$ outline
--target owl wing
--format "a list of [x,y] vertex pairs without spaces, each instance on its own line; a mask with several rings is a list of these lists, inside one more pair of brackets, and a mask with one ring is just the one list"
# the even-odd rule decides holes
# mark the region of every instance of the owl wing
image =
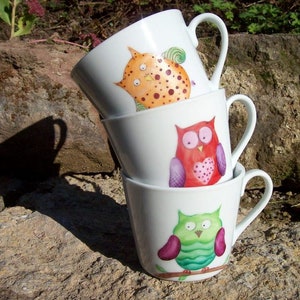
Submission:
[[223,147],[221,143],[220,142],[217,146],[216,151],[217,164],[218,170],[222,177],[225,174],[226,170],[226,162],[225,153]]
[[181,244],[179,238],[175,235],[171,235],[168,240],[166,244],[158,251],[158,257],[163,260],[171,260],[177,257],[179,253],[181,248]]
[[217,256],[220,256],[224,254],[226,248],[225,237],[225,230],[222,226],[218,232],[216,236],[214,249]]
[[166,51],[162,53],[162,55],[163,57],[172,61],[176,63],[181,64],[186,60],[186,53],[184,49],[176,47],[171,47]]
[[183,187],[185,182],[186,178],[185,170],[182,163],[181,162],[178,158],[175,157],[171,159],[170,166],[170,170],[169,183],[169,187]]

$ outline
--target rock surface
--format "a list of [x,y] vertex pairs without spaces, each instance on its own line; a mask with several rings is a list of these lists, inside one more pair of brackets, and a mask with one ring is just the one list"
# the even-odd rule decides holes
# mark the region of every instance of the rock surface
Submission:
[[[276,186],[282,186],[300,190],[300,114],[300,54],[299,50],[300,36],[287,36],[283,35],[273,36],[245,36],[233,36],[230,49],[229,62],[225,71],[223,79],[229,92],[246,94],[252,98],[256,106],[258,119],[256,129],[252,139],[243,155],[240,159],[246,167],[251,168],[255,167],[263,169],[270,174]],[[235,111],[231,122],[233,131],[238,126],[234,126],[235,117],[239,115]],[[242,62],[243,68],[238,68],[239,61]],[[234,62],[234,58],[239,59]]]
[[[226,89],[227,96],[240,93],[249,96],[255,104],[257,112],[257,123],[255,131],[251,140],[240,159],[247,169],[252,168],[261,168],[270,174],[276,186],[288,186],[294,189],[300,189],[300,160],[299,156],[300,148],[300,56],[299,48],[300,35],[258,35],[239,34],[230,36],[228,54],[220,84]],[[242,132],[246,117],[242,106],[234,104],[230,114],[231,136],[234,146]],[[211,62],[216,61],[218,53],[215,44],[209,39],[202,39],[199,47],[200,51],[207,54],[203,59],[210,73],[214,70]]]
[[114,169],[115,165],[110,154],[105,131],[101,125],[98,112],[80,91],[70,77],[71,69],[80,58],[85,54],[75,46],[39,44],[38,45],[14,41],[0,44],[0,171],[1,175],[10,173],[14,175],[37,178],[71,172],[79,173],[110,172]]
[[[299,210],[300,196],[293,193],[275,193],[265,210],[242,234],[234,246],[228,267],[216,276],[201,282],[188,283],[164,281],[153,278],[142,270],[137,258],[120,176],[117,172],[113,177],[78,175],[69,175],[50,179],[41,183],[32,191],[25,192],[18,199],[17,206],[7,208],[0,213],[0,299],[45,299],[50,300],[71,299],[213,299],[239,300],[244,299],[299,299],[300,255],[300,227]],[[246,214],[260,196],[260,190],[254,190],[243,197],[239,213],[239,221]],[[7,185],[18,185],[18,182],[6,182]]]
[[[111,172],[115,166],[98,113],[70,78],[70,72],[75,63],[86,54],[73,46],[50,44],[30,44],[22,42],[8,42],[0,44],[0,166],[1,175],[10,172],[42,175],[72,173]],[[227,97],[237,93],[242,93],[251,97],[256,105],[258,120],[255,132],[240,160],[248,168],[262,168],[270,174],[276,186],[284,186],[294,189],[300,189],[300,160],[299,156],[300,146],[300,124],[299,120],[300,102],[300,60],[299,47],[300,35],[254,35],[240,34],[230,36],[229,49],[221,84],[226,89]],[[218,56],[217,39],[201,39],[199,48],[203,62],[211,73],[213,64]],[[241,106],[234,104],[230,120],[233,145],[238,141],[245,122],[245,112]],[[260,182],[252,182],[253,187],[260,187]]]

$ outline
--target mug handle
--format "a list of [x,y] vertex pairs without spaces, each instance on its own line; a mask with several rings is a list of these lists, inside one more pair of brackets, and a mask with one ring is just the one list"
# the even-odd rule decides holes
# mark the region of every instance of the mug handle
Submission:
[[236,226],[235,231],[234,229],[233,242],[232,244],[233,246],[237,239],[240,235],[246,228],[262,211],[268,203],[272,195],[273,189],[273,185],[271,177],[265,172],[261,170],[257,169],[252,169],[254,170],[247,171],[243,179],[241,191],[241,196],[243,195],[247,184],[252,178],[256,177],[260,177],[264,180],[265,186],[264,194],[263,194],[261,199],[259,201],[245,217]]
[[210,22],[217,26],[221,34],[221,46],[220,55],[216,66],[212,76],[210,80],[213,89],[218,89],[222,72],[225,62],[227,54],[228,48],[228,34],[226,26],[222,19],[216,15],[211,13],[204,13],[195,17],[190,23],[187,28],[190,36],[192,40],[193,46],[196,48],[199,42],[196,33],[196,28],[200,23],[205,22]]
[[241,102],[244,105],[248,115],[247,124],[244,132],[241,139],[240,140],[235,148],[232,152],[232,166],[235,166],[241,154],[247,145],[253,134],[256,124],[257,117],[256,116],[256,110],[255,106],[253,102],[248,96],[240,94],[236,94],[227,99],[226,103],[227,107],[227,112],[229,116],[229,109],[233,102],[237,101]]

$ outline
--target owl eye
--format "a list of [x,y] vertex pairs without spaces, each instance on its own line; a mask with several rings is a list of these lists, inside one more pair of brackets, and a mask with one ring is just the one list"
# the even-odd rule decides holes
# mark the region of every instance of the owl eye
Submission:
[[192,149],[196,147],[198,143],[198,138],[196,132],[192,131],[189,131],[184,134],[182,138],[182,142],[185,148],[186,147],[188,149]]
[[146,64],[141,64],[139,67],[139,68],[141,71],[145,71],[147,68]]
[[208,229],[211,225],[211,221],[210,220],[207,220],[203,221],[201,225],[203,229]]
[[199,137],[200,141],[204,143],[204,144],[208,144],[212,139],[212,130],[208,127],[204,126],[206,127],[202,127],[199,131]]
[[194,222],[188,222],[185,224],[185,228],[190,231],[194,229],[195,229],[196,225]]
[[139,86],[141,82],[140,81],[139,79],[135,79],[133,82],[134,86]]

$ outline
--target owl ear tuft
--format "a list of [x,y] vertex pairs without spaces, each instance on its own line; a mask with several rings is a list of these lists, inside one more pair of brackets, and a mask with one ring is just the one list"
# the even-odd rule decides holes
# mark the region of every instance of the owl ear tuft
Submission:
[[215,120],[215,116],[208,122],[214,124]]
[[185,216],[179,209],[178,212],[178,217],[180,223]]
[[130,47],[128,47],[129,50],[132,56],[132,58],[134,58],[138,56],[138,54],[141,54],[139,52],[134,49]]
[[123,88],[124,87],[122,81],[114,83],[116,85]]
[[178,135],[180,135],[181,131],[182,133],[182,128],[177,125],[175,125],[176,129]]
[[218,216],[219,216],[221,208],[222,205],[221,204],[217,210],[212,213],[215,214]]

